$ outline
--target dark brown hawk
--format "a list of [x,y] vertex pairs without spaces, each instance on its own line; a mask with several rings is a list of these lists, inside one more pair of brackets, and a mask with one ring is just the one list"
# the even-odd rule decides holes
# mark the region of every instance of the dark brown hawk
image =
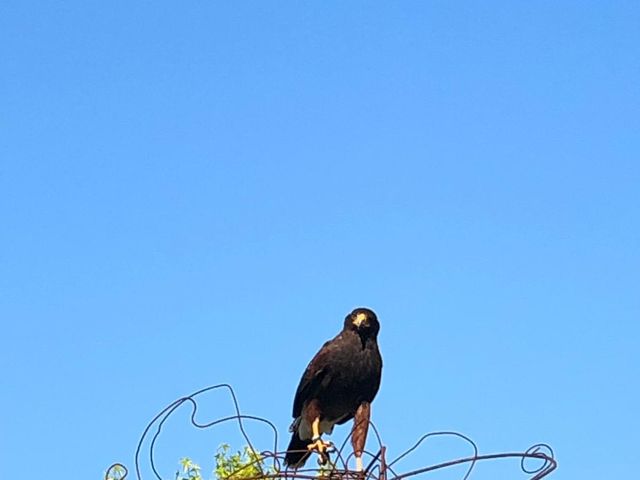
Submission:
[[370,410],[370,405],[379,389],[381,377],[382,359],[376,342],[380,326],[376,315],[372,310],[365,308],[357,308],[346,316],[343,329],[336,337],[325,343],[311,361],[302,376],[296,392],[293,407],[294,420],[290,428],[292,435],[285,459],[286,465],[298,468],[303,465],[313,450],[320,455],[321,461],[325,461],[328,444],[320,439],[323,433],[331,434],[335,425],[341,425],[355,417],[352,440],[358,470],[362,470],[362,455],[368,429]]

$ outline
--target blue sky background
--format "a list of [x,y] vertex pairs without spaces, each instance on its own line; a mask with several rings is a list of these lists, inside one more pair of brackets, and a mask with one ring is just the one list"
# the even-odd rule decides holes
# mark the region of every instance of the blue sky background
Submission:
[[[28,471],[34,479],[72,471],[71,478],[98,479],[113,460],[131,466],[135,445],[148,419],[176,397],[217,382],[233,383],[245,413],[269,417],[286,436],[293,393],[303,368],[321,344],[339,330],[344,315],[355,306],[367,305],[379,312],[385,371],[373,416],[393,457],[428,430],[455,429],[475,438],[483,453],[523,450],[540,440],[552,444],[561,463],[556,479],[628,478],[638,465],[640,344],[640,5],[637,1],[493,2],[319,2],[3,1],[0,7],[0,317],[3,332],[0,461],[6,472]],[[210,471],[214,449],[224,441],[243,446],[232,426],[205,433],[188,429],[186,409],[170,420],[157,448],[162,473],[172,479],[179,458],[188,454]],[[460,442],[441,439],[404,464],[409,467],[468,454]],[[480,467],[475,478],[523,478],[515,461]],[[232,412],[225,395],[212,393],[202,404],[203,421]],[[253,425],[252,436],[260,448],[271,448],[267,429]],[[458,469],[432,478],[461,478]]]

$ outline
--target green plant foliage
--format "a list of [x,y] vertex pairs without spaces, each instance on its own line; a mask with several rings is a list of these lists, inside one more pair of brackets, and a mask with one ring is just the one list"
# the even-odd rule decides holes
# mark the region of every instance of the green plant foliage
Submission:
[[246,445],[242,451],[231,454],[229,445],[223,443],[219,448],[215,456],[216,466],[214,470],[215,477],[220,480],[229,479],[241,479],[254,478],[264,474],[267,470],[263,464],[263,458],[256,452]]
[[[229,445],[224,444],[219,447],[217,452],[214,457],[215,461],[215,467],[213,473],[212,478],[216,480],[236,480],[253,479],[263,477],[269,473],[273,473],[273,468],[267,467],[264,463],[264,459],[259,453],[255,452],[249,447],[245,446],[243,450],[232,453]],[[176,472],[175,480],[204,480],[201,471],[201,467],[189,458],[185,457],[180,460],[180,469]],[[105,480],[122,480],[126,474],[126,470],[121,465],[114,465],[105,477]]]
[[176,472],[176,480],[202,480],[201,471],[199,465],[193,463],[190,459],[185,457],[179,461],[182,469]]
[[[222,444],[215,455],[215,467],[213,473],[213,478],[217,480],[240,480],[259,477],[270,470],[264,464],[264,460],[258,453],[253,451],[250,447],[246,446],[243,450],[232,453],[229,445]],[[176,480],[203,480],[200,466],[187,457],[180,460],[180,469],[176,474]],[[119,480],[114,478],[109,480]]]

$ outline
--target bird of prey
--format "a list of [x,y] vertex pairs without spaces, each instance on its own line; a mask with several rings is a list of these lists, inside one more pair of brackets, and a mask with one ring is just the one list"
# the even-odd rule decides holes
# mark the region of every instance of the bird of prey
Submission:
[[357,308],[346,316],[342,331],[334,338],[324,344],[310,362],[303,374],[297,389],[293,405],[293,422],[290,428],[292,435],[285,459],[285,464],[297,468],[303,465],[313,450],[320,454],[320,461],[324,463],[327,458],[327,449],[332,445],[320,439],[323,433],[331,434],[335,425],[341,425],[355,417],[351,441],[354,449],[358,471],[362,471],[362,455],[368,429],[371,403],[378,392],[381,380],[382,360],[377,343],[377,337],[380,326],[376,315],[372,310],[365,308]]

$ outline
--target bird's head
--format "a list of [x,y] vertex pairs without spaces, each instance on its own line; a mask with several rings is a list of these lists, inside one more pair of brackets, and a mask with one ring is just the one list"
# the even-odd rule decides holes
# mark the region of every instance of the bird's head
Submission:
[[361,334],[367,335],[376,336],[380,327],[376,314],[371,309],[361,307],[363,308],[356,308],[346,316],[344,326],[345,330],[351,330]]

